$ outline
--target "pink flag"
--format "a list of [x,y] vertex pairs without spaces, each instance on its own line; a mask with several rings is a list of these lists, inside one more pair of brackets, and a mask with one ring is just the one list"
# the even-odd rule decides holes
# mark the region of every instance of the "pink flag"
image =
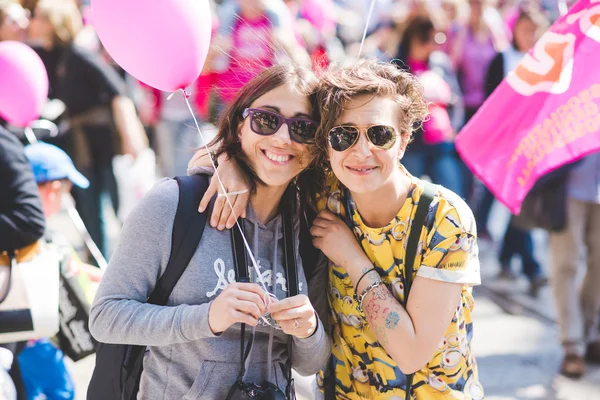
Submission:
[[513,214],[518,214],[524,198],[539,177],[563,165],[600,150],[600,0],[580,0],[546,32],[512,73],[508,75],[456,138],[457,149],[464,161],[498,199],[508,207]]

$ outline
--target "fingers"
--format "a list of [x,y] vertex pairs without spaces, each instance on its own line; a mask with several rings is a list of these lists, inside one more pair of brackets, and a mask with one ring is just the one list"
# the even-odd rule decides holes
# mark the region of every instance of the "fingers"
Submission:
[[233,288],[257,294],[263,300],[266,295],[266,293],[263,288],[259,285],[255,283],[236,282],[229,285]]
[[246,216],[246,210],[250,195],[250,191],[246,192],[239,195],[238,195],[234,209],[235,213],[243,218],[247,217]]
[[[234,201],[232,201],[233,205],[233,210],[229,215],[227,219],[228,220],[223,220],[223,214],[220,222],[225,224],[225,228],[230,229],[235,225],[236,220],[241,214],[241,210],[240,203],[242,203],[242,200],[240,200],[241,195],[236,195],[234,199]],[[245,203],[244,205],[244,210],[245,208]]]
[[320,250],[322,250],[321,246],[323,245],[323,239],[319,238],[313,238],[312,243],[314,247]]
[[236,297],[238,301],[242,301],[251,303],[256,305],[258,312],[257,318],[264,314],[266,309],[265,303],[262,297],[256,293],[245,291],[239,291]]
[[[214,195],[218,192],[218,185],[216,182],[216,180],[212,179],[204,195],[201,200],[198,211],[201,213],[205,211]],[[211,226],[212,224],[212,218],[211,220]]]
[[337,219],[339,219],[336,215],[327,210],[323,210],[318,213],[317,218],[321,218],[325,220],[334,221]]
[[240,323],[244,323],[251,326],[257,326],[258,324],[258,318],[256,318],[251,315],[238,311],[233,311],[233,315],[232,315],[235,321]]
[[318,217],[314,219],[312,227],[317,227],[326,228],[331,222],[327,220],[320,218],[318,218]]
[[286,298],[282,300],[275,302],[271,302],[267,308],[268,311],[272,314],[286,310],[299,307],[308,304],[310,305],[310,301],[307,296],[303,295],[297,295],[295,296]]
[[244,194],[232,195],[229,196],[230,203],[227,201],[226,196],[218,196],[215,202],[211,218],[211,226],[216,227],[218,230],[231,229],[235,224],[238,217],[245,218],[246,214],[246,208],[249,198],[249,193],[242,193]]
[[231,299],[231,305],[234,309],[243,313],[252,315],[256,319],[260,318],[263,313],[260,310],[257,304],[251,301],[244,301],[238,298],[236,299]]
[[[231,211],[232,211],[232,205],[234,200],[236,199],[229,198],[230,203],[226,200],[221,212],[218,222],[217,230],[222,230],[226,228],[226,223],[231,215],[233,215]],[[226,197],[225,196],[221,196],[221,198],[225,199]],[[212,215],[215,215],[214,211]]]
[[265,292],[259,285],[251,283],[232,283],[225,288],[211,303],[209,310],[209,325],[213,333],[219,333],[228,329],[232,324],[240,322],[256,326],[260,317],[264,314],[265,304],[263,299]]
[[219,224],[220,220],[220,217],[224,207],[228,207],[226,204],[226,200],[224,196],[217,196],[217,197],[214,203],[210,223],[213,228],[217,228]]
[[297,318],[282,320],[276,320],[284,333],[295,336],[299,338],[306,338],[310,336],[314,333],[318,326],[318,322],[316,314],[312,308],[310,308],[303,312],[301,316]]
[[310,234],[314,237],[322,237],[326,234],[327,230],[327,228],[319,226],[313,225],[310,229]]
[[225,225],[226,230],[227,229],[230,229],[234,227],[236,222],[236,216],[238,216],[241,214],[238,214],[235,210],[237,202],[234,205],[234,212],[232,212],[229,216]]
[[309,315],[311,309],[307,309],[304,307],[299,307],[297,308],[293,308],[278,312],[272,313],[271,314],[272,317],[279,322],[286,321],[290,321],[298,319],[305,318]]

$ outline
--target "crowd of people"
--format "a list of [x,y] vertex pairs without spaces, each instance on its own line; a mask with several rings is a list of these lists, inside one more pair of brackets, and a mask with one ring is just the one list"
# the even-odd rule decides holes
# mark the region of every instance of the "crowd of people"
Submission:
[[[213,20],[211,46],[203,70],[190,90],[191,111],[183,96],[172,96],[137,81],[113,61],[96,35],[89,0],[0,0],[0,41],[21,41],[32,47],[41,58],[49,75],[49,99],[41,115],[58,127],[52,135],[37,132],[39,142],[0,118],[0,268],[38,244],[59,249],[63,271],[76,263],[84,275],[100,285],[89,312],[89,332],[101,343],[147,347],[142,373],[134,391],[142,398],[236,398],[236,391],[267,390],[289,399],[293,390],[292,369],[303,375],[316,375],[315,398],[405,398],[407,393],[417,399],[485,398],[471,344],[473,336],[472,287],[481,283],[477,244],[501,239],[498,280],[514,281],[513,262],[517,257],[533,298],[550,281],[555,299],[564,355],[560,373],[576,379],[584,375],[587,362],[600,362],[599,311],[600,239],[594,219],[600,215],[600,155],[593,154],[559,171],[566,190],[547,196],[564,196],[557,213],[566,214],[566,228],[549,234],[550,266],[536,260],[532,231],[511,219],[502,238],[492,238],[487,227],[494,196],[469,170],[453,146],[459,132],[551,24],[572,5],[570,1],[509,0],[210,0]],[[148,301],[175,259],[176,233],[183,183],[168,178],[187,175],[211,181],[198,205],[209,221],[179,281],[161,304]],[[126,153],[134,159],[149,148],[156,153],[158,184],[142,198],[123,225],[116,246],[109,232],[111,208],[117,215],[120,195],[113,165],[115,157]],[[0,375],[8,371],[15,388],[6,398],[75,398],[68,371],[51,384],[27,368],[27,349],[49,345],[45,339],[0,344]],[[47,226],[47,218],[59,211],[70,194],[93,242],[110,266],[105,270],[86,252],[77,255],[59,227]],[[587,252],[587,273],[579,290],[577,276],[582,248]],[[231,357],[251,338],[241,363]],[[212,141],[204,144],[193,120]],[[248,253],[242,269],[238,265],[238,253]],[[243,231],[242,243],[228,232]],[[97,369],[94,379],[104,379]]]

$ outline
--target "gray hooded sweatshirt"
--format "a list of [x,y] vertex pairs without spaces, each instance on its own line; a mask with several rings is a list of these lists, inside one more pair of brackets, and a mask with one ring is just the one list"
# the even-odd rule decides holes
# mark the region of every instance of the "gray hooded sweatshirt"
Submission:
[[[165,179],[158,183],[139,203],[129,216],[122,229],[120,238],[93,303],[90,314],[90,329],[94,337],[101,342],[147,346],[138,399],[185,399],[189,400],[210,399],[224,399],[237,378],[240,368],[240,324],[235,324],[218,336],[212,333],[208,323],[209,305],[235,277],[230,231],[218,231],[207,224],[197,250],[169,298],[167,306],[158,306],[145,303],[158,279],[165,270],[171,250],[171,236],[178,200],[178,185],[175,180]],[[245,233],[260,270],[260,278],[249,265],[249,272],[252,283],[262,281],[280,300],[288,296],[283,258],[283,237],[281,216],[276,217],[266,225],[259,222],[249,205],[245,222]],[[288,360],[288,335],[267,325],[259,324],[245,381],[258,383],[268,380],[284,390],[287,384],[280,365]],[[316,374],[330,356],[331,344],[320,320],[319,327],[311,337],[304,339],[293,338],[292,355],[293,368],[302,375]],[[317,313],[326,318],[327,261],[321,254],[316,271],[308,285],[298,256],[299,293],[309,295]],[[298,244],[299,221],[295,220],[296,248]]]

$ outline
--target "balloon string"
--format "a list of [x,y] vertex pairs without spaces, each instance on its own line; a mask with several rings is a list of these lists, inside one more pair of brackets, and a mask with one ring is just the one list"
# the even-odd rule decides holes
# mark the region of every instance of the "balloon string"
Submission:
[[[186,103],[202,140],[211,164],[214,169],[214,173],[219,183],[222,193],[227,193],[227,192],[217,170],[217,167],[212,157],[208,146],[208,142],[204,136],[190,104],[188,97],[183,89],[178,89],[183,92]],[[238,221],[238,218],[234,211],[233,206],[229,198],[226,194],[225,198],[235,219],[236,224],[241,233],[245,247],[249,254],[254,269],[262,287],[268,295],[271,295],[264,282],[256,261],[241,227]],[[168,98],[169,99],[177,92],[171,94]],[[264,304],[267,304],[266,299]]]
[[360,59],[362,52],[365,40],[366,40],[367,33],[370,22],[376,1],[377,0],[371,0],[371,2],[370,7],[365,26],[357,58],[359,58]]

